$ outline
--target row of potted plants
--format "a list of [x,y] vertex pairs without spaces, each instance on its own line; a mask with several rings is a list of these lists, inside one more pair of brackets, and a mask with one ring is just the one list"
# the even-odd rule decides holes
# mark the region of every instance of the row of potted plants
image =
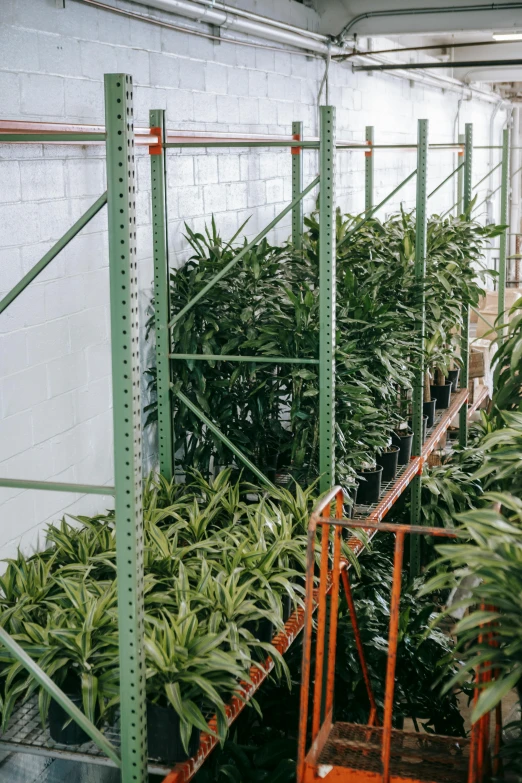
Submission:
[[[276,676],[283,676],[287,667],[271,642],[295,606],[302,603],[306,534],[313,490],[279,490],[261,495],[253,485],[232,481],[227,470],[209,482],[196,473],[186,485],[170,483],[160,477],[150,477],[144,491],[145,645],[149,755],[173,762],[193,752],[210,714],[217,713],[219,739],[228,734],[224,705],[242,681],[249,681],[249,670],[270,654],[276,665]],[[83,517],[48,528],[46,550],[27,557],[19,553],[0,578],[1,624],[95,724],[112,723],[118,717],[119,683],[115,529],[113,512],[91,518]],[[16,706],[37,695],[42,722],[49,720],[51,735],[57,742],[77,744],[88,738],[4,648],[0,652],[0,710],[4,730]]]
[[[388,446],[390,437],[405,416],[396,403],[399,389],[407,399],[419,357],[415,324],[419,310],[419,289],[414,275],[415,215],[402,212],[383,223],[375,219],[362,223],[359,217],[337,214],[337,284],[336,423],[337,480],[347,485],[355,470]],[[290,244],[275,248],[265,240],[246,254],[232,274],[224,277],[173,327],[172,342],[173,353],[260,355],[316,358],[319,332],[318,283],[319,224],[315,213],[307,217],[302,251],[297,252]],[[177,385],[213,419],[222,431],[270,476],[292,475],[305,486],[317,477],[319,376],[313,366],[175,360],[173,370]],[[482,292],[479,268],[484,245],[499,230],[495,226],[482,227],[467,215],[429,219],[427,248],[425,361],[430,373],[425,382],[426,413],[433,416],[433,399],[443,404],[450,390],[444,376],[458,372],[457,333],[461,326],[463,303],[476,304]],[[187,239],[192,251],[189,261],[171,273],[171,307],[174,315],[236,255],[240,231],[228,242],[222,239],[214,221],[202,234],[187,228]],[[180,472],[195,467],[209,476],[216,466],[235,464],[228,450],[197,417],[175,398],[174,403],[177,460]],[[150,420],[155,418],[154,402],[149,408]],[[154,369],[148,371],[154,388]]]

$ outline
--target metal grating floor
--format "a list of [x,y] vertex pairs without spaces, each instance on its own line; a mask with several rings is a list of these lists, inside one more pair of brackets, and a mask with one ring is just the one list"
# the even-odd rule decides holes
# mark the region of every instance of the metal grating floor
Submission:
[[[430,783],[467,783],[470,741],[466,739],[436,736],[421,733],[392,730],[390,774],[397,777]],[[382,729],[347,723],[335,723],[318,759],[318,765],[329,765],[347,768],[363,772],[382,774],[381,753]]]
[[[71,746],[56,743],[50,736],[48,728],[43,728],[41,722],[36,698],[30,700],[24,705],[14,711],[6,731],[0,734],[0,752],[28,753],[35,755],[74,761],[81,761],[91,764],[115,767],[114,763],[102,753],[92,741],[81,745]],[[120,748],[119,723],[114,725],[101,727],[103,732],[116,748]],[[172,765],[166,764],[159,761],[149,761],[149,773],[153,774],[164,775],[170,772]]]

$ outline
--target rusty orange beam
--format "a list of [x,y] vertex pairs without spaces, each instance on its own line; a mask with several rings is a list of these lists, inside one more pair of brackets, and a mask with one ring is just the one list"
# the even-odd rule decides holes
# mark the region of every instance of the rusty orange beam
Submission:
[[469,396],[467,389],[463,389],[454,395],[449,407],[442,416],[423,446],[422,453],[423,460],[426,460],[433,451],[443,435],[448,429],[453,419],[467,401]]

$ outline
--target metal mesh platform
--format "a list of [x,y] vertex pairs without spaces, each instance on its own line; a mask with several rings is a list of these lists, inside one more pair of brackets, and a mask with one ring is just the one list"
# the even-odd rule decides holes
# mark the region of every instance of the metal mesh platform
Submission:
[[[443,437],[450,425],[451,421],[465,402],[466,390],[460,390],[456,393],[452,393],[450,405],[447,409],[440,409],[435,416],[434,425],[427,429],[426,437],[423,446],[423,455],[427,457],[427,453],[432,451],[438,440]],[[369,518],[379,507],[384,499],[400,487],[396,494],[400,495],[409,486],[409,481],[400,482],[406,471],[411,468],[411,464],[399,465],[397,473],[393,480],[382,484],[379,501],[371,505],[356,504],[352,513],[352,519],[361,520]],[[436,438],[431,438],[439,430]]]
[[[436,736],[421,733],[392,730],[390,776],[430,783],[467,783],[470,741],[466,739]],[[330,765],[364,772],[382,774],[381,755],[382,729],[347,723],[335,723],[318,759],[318,765]]]
[[[50,736],[48,728],[43,729],[36,699],[31,699],[13,713],[7,730],[0,735],[0,752],[4,751],[29,754],[84,762],[92,764],[114,767],[114,763],[102,753],[94,743],[90,742],[81,745],[71,746],[56,743]],[[120,747],[119,721],[112,726],[103,726],[102,731],[115,747]],[[152,759],[149,763],[149,772],[153,774],[165,775],[169,772],[172,766]]]

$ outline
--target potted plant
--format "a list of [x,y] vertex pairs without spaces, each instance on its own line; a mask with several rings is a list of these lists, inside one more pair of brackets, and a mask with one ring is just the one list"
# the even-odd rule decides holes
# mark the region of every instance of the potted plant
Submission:
[[177,615],[164,609],[159,617],[146,616],[144,645],[147,670],[147,714],[149,753],[151,757],[173,763],[184,760],[194,754],[199,744],[199,731],[211,733],[202,711],[215,711],[217,715],[217,735],[223,742],[228,730],[225,708],[225,699],[237,691],[239,680],[249,680],[240,653],[224,646],[229,636],[229,629],[211,631],[208,625],[198,622],[196,608],[189,602],[181,602]]
[[376,463],[382,467],[382,481],[386,483],[394,480],[397,472],[400,448],[398,445],[390,444],[376,457]]
[[379,501],[381,490],[381,483],[383,470],[382,466],[373,461],[364,463],[362,467],[358,472],[358,479],[359,483],[358,490],[358,503],[362,505],[370,505]]

